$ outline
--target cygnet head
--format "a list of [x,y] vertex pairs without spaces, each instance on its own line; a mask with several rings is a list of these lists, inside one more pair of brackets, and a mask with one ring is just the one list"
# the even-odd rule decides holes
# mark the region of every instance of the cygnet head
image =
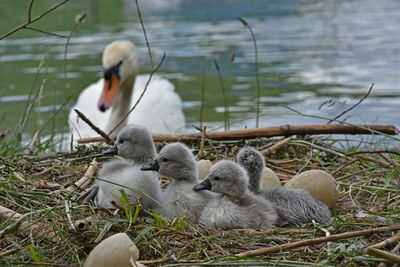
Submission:
[[250,179],[249,182],[249,189],[254,192],[260,191],[262,182],[261,180],[265,166],[265,162],[263,154],[255,149],[251,147],[245,147],[240,150],[236,156],[236,162],[246,169],[248,175]]
[[157,171],[162,175],[172,178],[176,180],[186,180],[198,182],[197,166],[196,161],[192,153],[187,146],[181,143],[173,143],[165,146],[160,152],[156,159],[149,163],[142,166],[141,170],[153,170]]
[[131,125],[122,129],[118,135],[114,146],[108,150],[103,153],[106,155],[117,155],[127,159],[130,159],[141,163],[149,161],[155,157],[155,150],[153,141],[152,136],[150,132],[147,128],[141,126],[135,125]]
[[245,170],[245,169],[236,163],[228,160],[222,160],[212,166],[209,173],[204,181],[194,187],[194,190],[210,190],[217,193],[221,193],[227,195],[234,200],[238,200],[242,199],[247,191],[249,179]]
[[[118,90],[131,90],[135,78],[138,73],[139,68],[138,57],[135,45],[129,41],[123,40],[119,41],[115,41],[109,44],[105,49],[103,53],[103,59],[102,57],[104,72],[104,86],[102,94],[98,102],[98,107],[101,111],[105,111],[111,106],[116,94]],[[125,86],[119,86],[125,83],[128,84]]]

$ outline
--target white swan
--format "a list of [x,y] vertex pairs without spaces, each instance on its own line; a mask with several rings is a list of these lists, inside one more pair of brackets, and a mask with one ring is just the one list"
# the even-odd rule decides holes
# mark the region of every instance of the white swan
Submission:
[[[137,54],[135,45],[128,41],[114,41],[105,48],[103,55],[104,78],[100,79],[97,83],[92,84],[82,91],[75,105],[71,110],[69,114],[69,122],[70,130],[75,140],[80,138],[97,136],[98,134],[94,131],[83,121],[79,119],[74,109],[78,109],[98,127],[108,134],[136,102],[143,91],[149,75],[137,75],[139,67]],[[115,135],[127,124],[134,124],[144,126],[152,132],[161,133],[172,133],[183,132],[185,125],[185,119],[182,110],[182,103],[178,94],[174,92],[174,87],[172,83],[167,80],[155,75],[152,79],[143,97],[138,105],[125,122],[112,134]]]

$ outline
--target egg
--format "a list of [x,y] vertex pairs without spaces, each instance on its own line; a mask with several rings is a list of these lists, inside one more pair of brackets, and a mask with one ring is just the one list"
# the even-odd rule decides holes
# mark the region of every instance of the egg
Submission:
[[198,172],[199,178],[200,180],[204,180],[204,179],[208,174],[211,167],[213,165],[211,161],[210,160],[206,160],[202,159],[202,160],[197,161]]
[[102,267],[117,266],[121,267],[144,266],[141,264],[136,262],[139,257],[139,251],[133,242],[126,233],[119,233],[111,236],[105,239],[96,246],[90,253],[87,258],[85,262],[84,267]]
[[337,188],[336,190],[337,185],[336,181],[333,176],[326,172],[322,170],[310,170],[301,173],[295,176],[286,183],[285,186],[287,188],[302,188],[308,191],[314,198],[319,200],[328,206],[331,210],[335,208],[338,195]]
[[262,183],[262,189],[264,189],[274,187],[278,187],[282,186],[280,180],[274,172],[270,169],[266,167],[265,167],[263,172]]

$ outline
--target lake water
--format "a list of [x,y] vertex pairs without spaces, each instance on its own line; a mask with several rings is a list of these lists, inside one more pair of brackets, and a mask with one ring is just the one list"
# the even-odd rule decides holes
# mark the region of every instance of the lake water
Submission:
[[[371,95],[360,105],[342,118],[353,123],[393,124],[399,127],[400,81],[400,18],[399,14],[400,0],[370,0],[336,1],[332,0],[296,1],[191,0],[147,0],[139,2],[155,62],[159,61],[164,51],[167,55],[159,73],[175,84],[176,90],[183,99],[188,131],[195,131],[193,126],[200,126],[201,89],[204,69],[205,75],[205,97],[203,123],[211,130],[224,128],[224,108],[221,89],[214,63],[218,60],[225,85],[230,84],[230,118],[231,128],[255,127],[256,109],[256,86],[254,46],[249,32],[236,17],[243,17],[253,28],[257,39],[261,94],[261,106],[260,127],[292,124],[325,123],[322,119],[298,115],[286,106],[309,115],[332,118],[356,103],[368,90],[371,84],[375,83]],[[106,44],[117,39],[129,39],[138,46],[142,74],[150,71],[147,49],[133,0],[70,1],[38,22],[35,27],[60,34],[68,34],[78,14],[87,13],[87,18],[74,32],[69,44],[66,65],[64,55],[66,39],[26,30],[22,30],[0,42],[0,103],[1,109],[0,132],[8,128],[13,128],[21,121],[31,91],[38,96],[23,132],[31,135],[38,129],[42,129],[42,134],[68,132],[67,114],[82,89],[98,80],[101,75],[101,54]],[[25,21],[29,2],[0,0],[0,34],[4,33]],[[34,16],[53,5],[56,1],[36,1],[33,10]],[[231,66],[230,61],[233,50],[236,56]],[[37,69],[42,59],[42,68]]]

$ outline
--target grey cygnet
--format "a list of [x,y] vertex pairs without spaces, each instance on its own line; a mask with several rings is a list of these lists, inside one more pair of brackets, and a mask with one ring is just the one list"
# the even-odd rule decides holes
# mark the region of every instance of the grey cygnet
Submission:
[[[115,207],[109,202],[113,200],[121,206],[121,202],[114,196],[120,196],[120,189],[125,191],[131,204],[141,204],[144,210],[151,210],[159,207],[161,196],[161,187],[157,176],[155,172],[144,172],[140,170],[141,166],[146,162],[154,158],[156,154],[151,133],[145,127],[133,125],[124,128],[118,136],[114,146],[103,153],[107,155],[117,155],[123,158],[104,163],[99,173],[98,178],[99,178],[91,189],[80,196],[79,199],[86,201],[93,199],[96,206],[111,208]],[[128,159],[134,161],[131,163],[123,159]]]
[[250,178],[249,189],[257,194],[261,195],[268,200],[275,204],[279,216],[278,221],[278,226],[301,226],[315,220],[316,222],[325,224],[330,222],[331,216],[329,209],[325,204],[314,198],[304,189],[286,189],[281,187],[277,187],[265,189],[261,189],[262,178],[265,165],[264,156],[257,150],[251,147],[245,147],[239,151],[236,157],[236,161],[245,168]]
[[198,222],[208,228],[214,228],[231,229],[235,228],[270,229],[274,227],[277,219],[277,214],[273,205],[267,200],[254,194],[248,190],[248,185],[249,179],[244,168],[232,161],[223,160],[212,166],[208,175],[205,180],[194,188],[196,190],[210,190],[220,194],[209,202],[202,212]]
[[201,211],[209,200],[214,197],[214,194],[210,192],[195,192],[193,188],[199,181],[196,161],[191,151],[184,145],[180,143],[173,143],[165,146],[160,152],[156,159],[142,166],[142,170],[156,170],[162,175],[173,179],[174,181],[170,184],[167,187],[162,194],[161,201],[164,208],[161,214],[170,219],[181,216],[182,214],[192,221],[197,221],[198,218]]

